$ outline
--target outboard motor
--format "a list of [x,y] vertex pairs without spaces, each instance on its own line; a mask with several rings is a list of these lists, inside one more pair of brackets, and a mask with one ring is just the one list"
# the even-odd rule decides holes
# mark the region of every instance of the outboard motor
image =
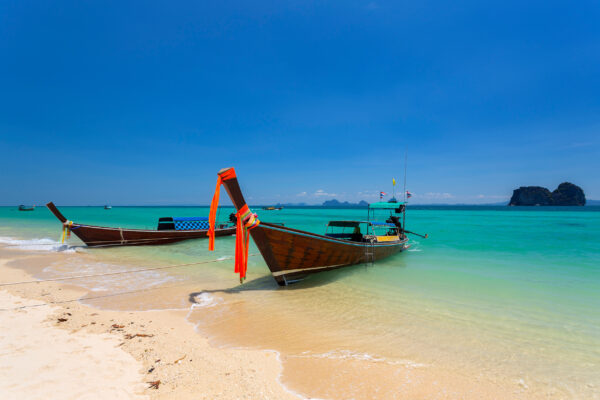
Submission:
[[231,213],[229,216],[229,221],[234,224],[238,223],[237,222],[237,218],[235,213]]

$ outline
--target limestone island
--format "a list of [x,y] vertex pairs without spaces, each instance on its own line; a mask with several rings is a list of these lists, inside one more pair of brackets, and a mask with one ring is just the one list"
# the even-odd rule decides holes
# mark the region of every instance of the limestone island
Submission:
[[513,191],[513,195],[508,205],[511,206],[584,206],[586,202],[585,194],[582,189],[578,186],[568,182],[563,182],[551,193],[547,188],[536,186],[521,187]]
[[363,200],[357,203],[349,203],[348,201],[342,202],[341,202],[336,199],[332,199],[334,200],[328,200],[324,202],[323,201],[322,207],[339,208],[361,208],[368,207],[369,203]]

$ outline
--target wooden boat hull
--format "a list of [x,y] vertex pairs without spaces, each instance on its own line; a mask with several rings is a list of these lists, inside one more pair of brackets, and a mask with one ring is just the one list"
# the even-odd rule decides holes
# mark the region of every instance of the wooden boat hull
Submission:
[[[390,256],[406,249],[408,240],[405,236],[399,241],[383,243],[355,242],[321,235],[268,223],[263,222],[249,231],[277,283],[283,286],[311,274],[366,262],[373,262]],[[222,181],[234,205],[239,212],[246,204],[236,176]],[[219,176],[228,171],[228,168],[219,172]]]
[[284,227],[267,223],[262,223],[250,231],[252,237],[260,251],[277,283],[281,285],[285,285],[311,274],[357,264],[377,261],[403,251],[406,247],[407,239],[399,242],[388,244],[374,244],[348,241]]
[[[90,247],[123,246],[142,245],[157,245],[173,243],[185,240],[206,238],[208,230],[192,230],[188,231],[166,230],[146,230],[104,227],[75,224],[73,224],[70,231]],[[235,227],[223,229],[215,229],[215,236],[225,236],[235,234]]]
[[[48,203],[47,206],[50,210],[64,225],[69,224],[71,232],[79,238],[89,247],[125,246],[144,245],[157,245],[173,243],[185,240],[206,238],[208,230],[149,230],[103,227],[71,223],[63,216],[53,203]],[[215,236],[225,236],[235,234],[235,226],[221,229],[215,229]]]

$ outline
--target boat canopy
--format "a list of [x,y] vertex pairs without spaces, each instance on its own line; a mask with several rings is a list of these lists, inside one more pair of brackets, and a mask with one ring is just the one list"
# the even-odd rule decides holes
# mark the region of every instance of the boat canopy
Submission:
[[375,202],[369,204],[369,208],[372,209],[396,209],[405,204],[404,202]]
[[362,224],[366,224],[371,225],[377,227],[397,227],[392,223],[383,222],[375,221],[330,221],[327,226],[334,227],[356,227]]

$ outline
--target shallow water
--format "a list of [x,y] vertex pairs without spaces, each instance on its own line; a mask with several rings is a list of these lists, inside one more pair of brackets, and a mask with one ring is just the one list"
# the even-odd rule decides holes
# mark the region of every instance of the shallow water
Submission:
[[[372,389],[356,385],[340,388],[351,377],[358,380],[377,364],[374,381],[381,377],[379,397],[397,390],[402,378],[388,383],[388,374],[400,369],[418,375],[420,369],[432,368],[438,371],[462,370],[462,378],[477,371],[483,380],[513,390],[514,396],[596,398],[600,387],[600,275],[600,208],[408,207],[407,229],[429,234],[429,239],[411,237],[411,250],[370,266],[361,265],[318,274],[288,288],[277,287],[261,257],[250,257],[247,283],[241,286],[233,272],[234,237],[217,239],[215,253],[207,252],[207,241],[199,240],[164,246],[91,249],[70,247],[64,261],[45,269],[46,276],[149,267],[222,259],[218,262],[135,274],[86,279],[76,282],[96,293],[131,293],[89,301],[98,306],[136,309],[191,306],[190,299],[197,299],[189,318],[218,344],[276,349],[282,353],[290,370],[306,370],[301,374],[284,374],[290,385],[299,391],[314,374],[334,370],[338,373],[313,388],[312,396],[373,397]],[[60,223],[45,209],[22,213],[6,207],[0,209],[0,244],[29,250],[65,250],[54,241],[60,236]],[[81,223],[140,228],[154,227],[159,216],[207,216],[208,208],[115,207],[111,210],[88,207],[64,207],[66,217]],[[364,219],[364,210],[324,209],[285,209],[281,211],[259,211],[259,219],[320,233],[329,219]],[[231,209],[221,208],[220,219],[225,219]]]

